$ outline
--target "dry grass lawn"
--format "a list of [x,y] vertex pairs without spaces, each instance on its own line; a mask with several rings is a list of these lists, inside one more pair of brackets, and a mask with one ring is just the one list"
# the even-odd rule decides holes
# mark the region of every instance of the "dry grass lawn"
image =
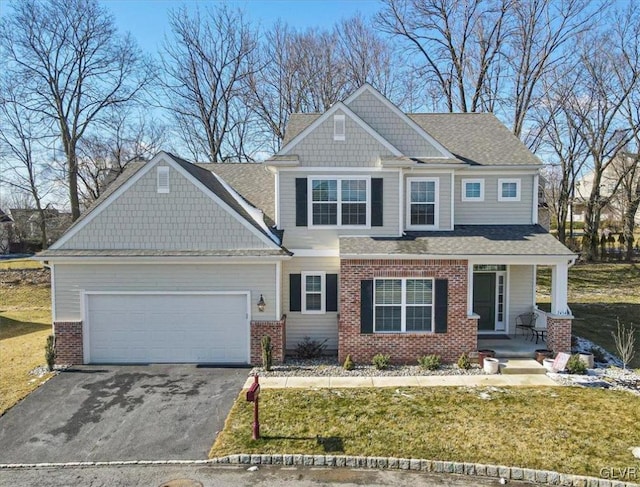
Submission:
[[[44,347],[47,337],[51,332],[50,290],[48,285],[28,285],[18,284],[14,285],[0,284],[0,415],[48,379],[49,375],[39,378],[29,375],[29,371],[40,365],[44,365]],[[26,267],[31,268],[32,261],[26,261]],[[17,264],[17,268],[24,268]],[[3,262],[3,266],[9,263]]]
[[3,260],[0,261],[0,270],[7,269],[37,269],[43,267],[41,263],[37,261],[26,258],[21,259]]
[[562,387],[558,388],[508,388],[489,392],[491,400],[479,398],[480,388],[336,389],[308,390],[263,390],[260,403],[262,440],[251,441],[252,404],[246,402],[243,393],[239,396],[220,435],[211,449],[210,456],[243,453],[283,454],[288,453],[402,457],[518,466],[597,476],[603,467],[635,467],[640,472],[640,462],[629,452],[629,447],[640,445],[640,398],[624,392]]

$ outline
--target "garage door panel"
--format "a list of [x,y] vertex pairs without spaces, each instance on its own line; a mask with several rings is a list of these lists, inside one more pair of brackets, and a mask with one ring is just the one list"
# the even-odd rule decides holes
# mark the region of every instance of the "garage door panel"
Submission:
[[246,314],[247,295],[146,295],[90,294],[88,300],[87,323],[89,342],[89,361],[95,363],[173,362],[248,363],[249,331]]

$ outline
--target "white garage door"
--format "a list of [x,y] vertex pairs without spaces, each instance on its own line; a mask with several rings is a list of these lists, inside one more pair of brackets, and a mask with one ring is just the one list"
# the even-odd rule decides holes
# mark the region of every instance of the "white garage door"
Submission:
[[249,363],[249,329],[247,317],[247,294],[202,295],[182,294],[88,294],[86,319],[84,333],[85,361],[93,363]]

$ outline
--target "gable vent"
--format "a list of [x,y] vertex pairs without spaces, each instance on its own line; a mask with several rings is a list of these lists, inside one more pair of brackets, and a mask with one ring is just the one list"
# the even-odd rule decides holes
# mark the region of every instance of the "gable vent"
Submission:
[[170,193],[169,178],[169,167],[163,166],[157,168],[157,193]]
[[345,141],[345,115],[341,114],[337,114],[333,116],[334,124],[334,140],[339,141]]

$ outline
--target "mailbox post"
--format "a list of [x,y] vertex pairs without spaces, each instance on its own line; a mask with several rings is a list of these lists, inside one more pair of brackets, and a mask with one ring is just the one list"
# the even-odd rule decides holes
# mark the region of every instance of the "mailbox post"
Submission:
[[252,439],[255,440],[260,439],[259,424],[259,399],[260,389],[259,378],[257,374],[254,377],[254,383],[250,387],[246,394],[246,398],[248,402],[254,402],[254,415],[253,430]]

